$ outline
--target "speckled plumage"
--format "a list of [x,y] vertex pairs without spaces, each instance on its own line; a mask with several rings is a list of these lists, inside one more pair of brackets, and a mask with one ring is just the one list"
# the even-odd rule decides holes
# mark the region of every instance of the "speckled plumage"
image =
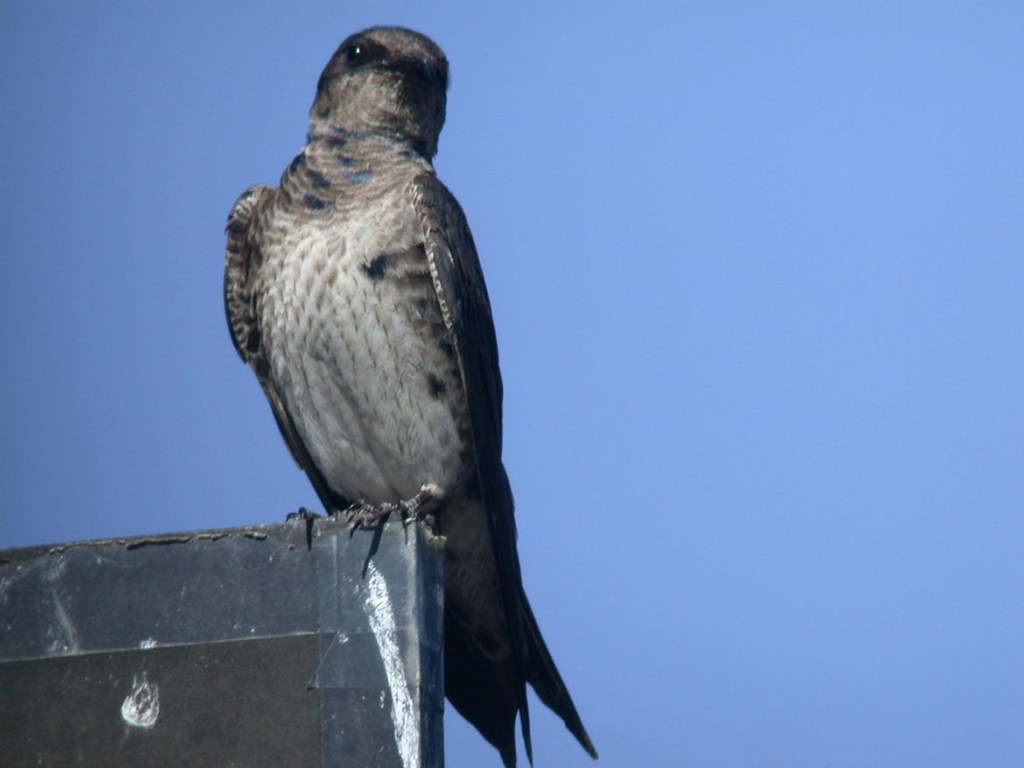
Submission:
[[398,28],[373,28],[345,40],[322,73],[313,106],[307,144],[284,171],[279,188],[256,186],[242,194],[229,216],[224,295],[229,327],[238,352],[255,371],[288,446],[330,513],[362,500],[377,504],[411,499],[426,483],[440,488],[445,497],[434,518],[446,539],[446,693],[454,705],[498,748],[506,765],[515,765],[514,722],[519,712],[528,756],[531,752],[525,682],[529,682],[593,756],[597,756],[542,639],[522,588],[516,549],[512,496],[501,460],[501,382],[489,303],[471,235],[459,205],[434,175],[431,161],[444,118],[447,63],[441,50],[424,36]]

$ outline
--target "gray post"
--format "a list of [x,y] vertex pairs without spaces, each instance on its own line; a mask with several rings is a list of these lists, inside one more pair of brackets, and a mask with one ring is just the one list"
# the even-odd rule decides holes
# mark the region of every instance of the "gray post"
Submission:
[[388,523],[378,539],[373,531],[350,532],[340,521],[320,519],[309,534],[303,522],[0,551],[0,752],[4,766],[349,766],[443,768],[443,542],[418,524]]

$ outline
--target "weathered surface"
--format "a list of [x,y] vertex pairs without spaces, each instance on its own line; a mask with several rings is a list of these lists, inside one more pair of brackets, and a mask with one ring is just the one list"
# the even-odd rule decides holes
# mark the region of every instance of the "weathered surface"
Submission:
[[442,542],[419,525],[388,524],[375,547],[373,531],[350,532],[340,521],[320,519],[308,539],[303,522],[0,551],[0,739],[4,765],[52,765],[393,766],[443,766]]

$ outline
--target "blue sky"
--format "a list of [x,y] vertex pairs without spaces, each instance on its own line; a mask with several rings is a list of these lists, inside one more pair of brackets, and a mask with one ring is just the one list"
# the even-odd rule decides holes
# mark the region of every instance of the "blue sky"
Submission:
[[[316,497],[287,454],[256,381],[232,351],[220,303],[225,218],[236,196],[251,183],[273,183],[302,143],[318,73],[343,37],[371,23],[401,23],[429,34],[448,52],[453,78],[436,169],[468,211],[492,298],[505,380],[505,459],[516,495],[523,575],[538,619],[606,766],[1019,766],[1024,764],[1024,86],[1024,7],[1015,3],[533,4],[482,11],[474,4],[5,4],[0,16],[0,122],[5,276],[0,283],[0,425],[0,547],[274,521]],[[535,703],[534,740],[537,767],[590,764],[555,718]],[[451,711],[446,721],[448,765],[499,765],[496,754]]]

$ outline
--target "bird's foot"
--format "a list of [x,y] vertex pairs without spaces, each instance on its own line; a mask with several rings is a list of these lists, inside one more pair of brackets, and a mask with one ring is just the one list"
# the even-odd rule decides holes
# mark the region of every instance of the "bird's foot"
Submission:
[[373,504],[365,500],[359,500],[343,511],[346,521],[353,526],[353,530],[366,529],[374,529],[386,522],[393,512],[401,508],[401,503],[387,503]]
[[300,507],[297,511],[286,514],[286,521],[293,521],[298,520],[304,523],[306,530],[307,549],[312,550],[313,532],[315,521],[322,516],[304,507]]
[[352,525],[354,530],[363,529],[373,529],[384,524],[395,511],[400,515],[403,522],[420,521],[427,525],[431,530],[435,530],[433,513],[440,505],[444,498],[444,492],[437,486],[430,484],[424,484],[419,492],[410,499],[392,503],[388,502],[377,504],[373,504],[365,500],[360,500],[344,511],[345,519]]
[[308,523],[321,517],[321,515],[304,507],[300,507],[297,511],[291,512],[287,514],[285,520],[287,521],[300,520],[305,521]]
[[411,499],[400,503],[405,507],[405,514],[403,514],[403,522],[417,521],[423,523],[433,533],[437,533],[436,524],[433,514],[441,505],[445,496],[444,491],[434,484],[423,484],[420,491]]

